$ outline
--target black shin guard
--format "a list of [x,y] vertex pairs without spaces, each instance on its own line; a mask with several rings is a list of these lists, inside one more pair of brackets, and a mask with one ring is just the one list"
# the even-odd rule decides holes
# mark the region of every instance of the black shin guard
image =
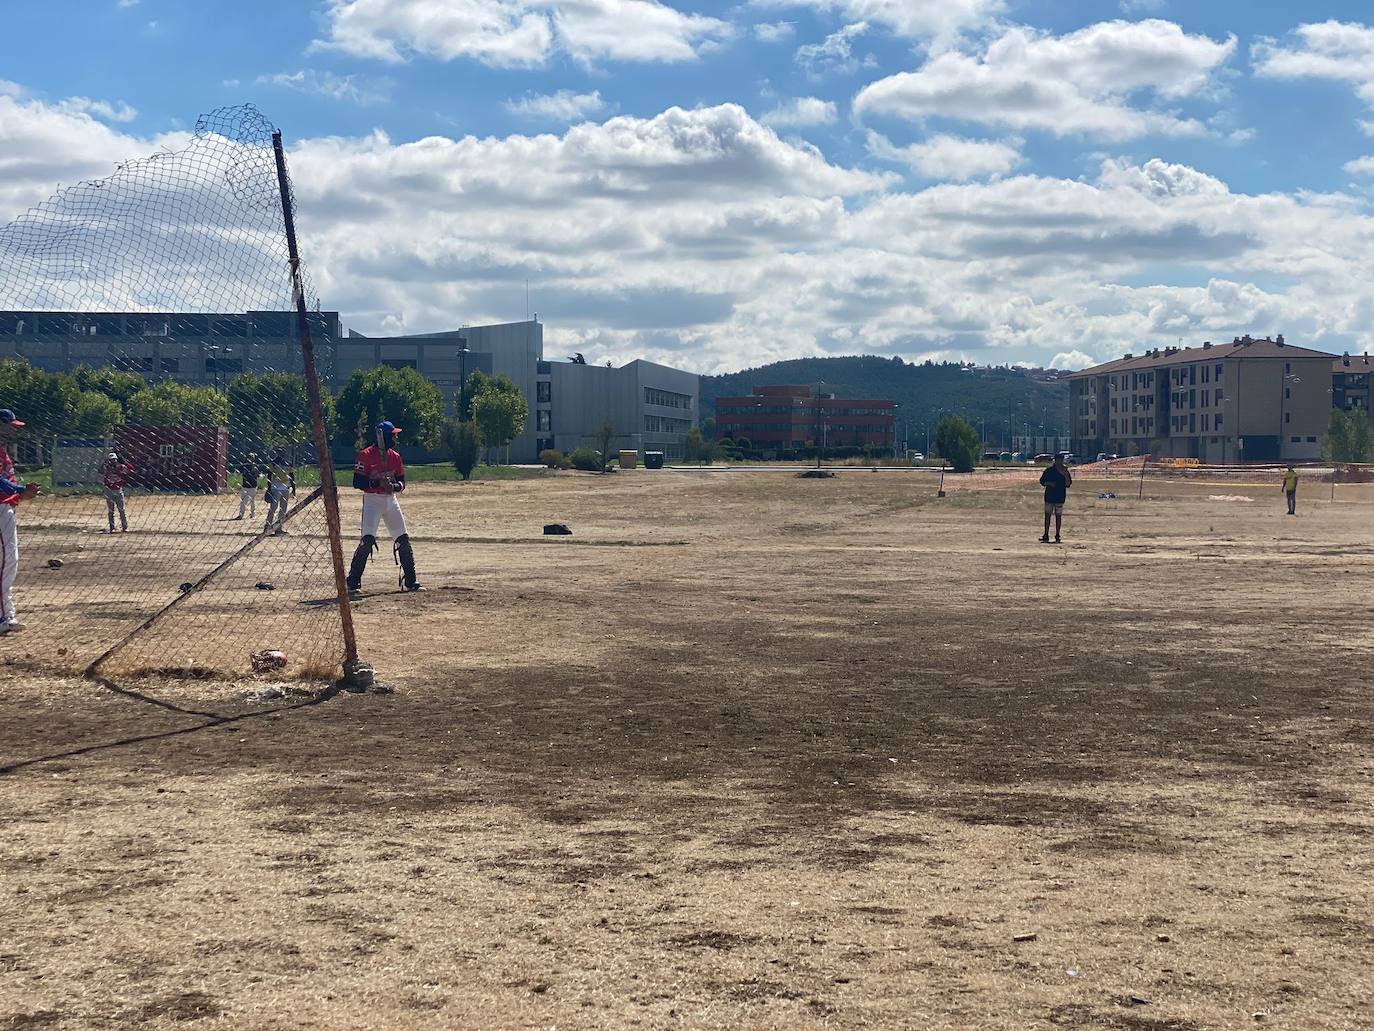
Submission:
[[367,535],[362,538],[352,558],[349,573],[347,579],[347,585],[350,590],[360,590],[362,579],[371,552],[377,548],[375,536]]
[[393,551],[395,559],[401,570],[399,585],[406,590],[414,590],[418,587],[418,583],[413,552],[408,534],[402,534],[394,543]]

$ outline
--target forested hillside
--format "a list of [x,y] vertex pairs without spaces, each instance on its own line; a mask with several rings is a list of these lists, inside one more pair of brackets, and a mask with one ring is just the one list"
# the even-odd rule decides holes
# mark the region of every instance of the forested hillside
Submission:
[[889,399],[898,402],[899,438],[904,434],[912,447],[924,447],[925,430],[945,412],[957,412],[972,422],[991,443],[1005,440],[1010,425],[1013,433],[1052,434],[1064,432],[1067,425],[1068,383],[1051,372],[1010,368],[969,368],[956,363],[931,363],[915,364],[874,356],[792,359],[730,374],[700,377],[702,419],[714,417],[716,397],[749,395],[753,387],[770,384],[803,384],[841,397]]

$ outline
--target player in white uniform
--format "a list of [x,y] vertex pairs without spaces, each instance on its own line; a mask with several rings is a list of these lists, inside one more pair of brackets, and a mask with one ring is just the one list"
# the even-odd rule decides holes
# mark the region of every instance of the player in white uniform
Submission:
[[0,634],[24,630],[24,624],[17,619],[13,591],[18,567],[17,508],[21,501],[29,500],[38,494],[37,484],[22,485],[17,479],[13,462],[6,445],[15,435],[16,430],[25,426],[10,409],[0,409]]
[[417,579],[413,553],[404,516],[397,497],[405,488],[405,469],[401,458],[393,445],[400,430],[389,421],[383,421],[376,428],[379,443],[360,450],[355,464],[353,486],[364,493],[361,525],[362,539],[352,559],[346,585],[352,595],[361,592],[362,579],[371,552],[377,548],[376,537],[380,524],[384,521],[393,539],[393,554],[402,571],[400,585],[406,592],[423,590]]

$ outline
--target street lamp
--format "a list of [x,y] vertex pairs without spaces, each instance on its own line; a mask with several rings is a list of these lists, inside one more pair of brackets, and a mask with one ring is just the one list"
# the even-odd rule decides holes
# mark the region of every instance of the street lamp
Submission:
[[823,416],[821,401],[823,392],[824,380],[818,382],[816,394],[816,429],[815,440],[817,447],[817,469],[821,468],[825,436],[827,428]]
[[216,390],[223,390],[221,360],[232,353],[231,345],[224,344],[209,344],[206,349],[213,353],[210,360],[213,364],[213,377]]
[[458,347],[457,355],[460,367],[459,389],[457,399],[457,405],[459,409],[457,416],[459,422],[465,421],[462,400],[466,384],[466,361],[469,351],[466,337],[457,337]]

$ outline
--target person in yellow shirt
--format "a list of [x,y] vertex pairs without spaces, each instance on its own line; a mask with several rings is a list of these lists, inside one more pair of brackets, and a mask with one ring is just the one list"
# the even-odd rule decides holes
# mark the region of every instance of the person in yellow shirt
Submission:
[[1298,481],[1298,476],[1293,466],[1289,464],[1283,480],[1283,490],[1286,494],[1288,510],[1287,514],[1291,516],[1296,514],[1295,510]]

